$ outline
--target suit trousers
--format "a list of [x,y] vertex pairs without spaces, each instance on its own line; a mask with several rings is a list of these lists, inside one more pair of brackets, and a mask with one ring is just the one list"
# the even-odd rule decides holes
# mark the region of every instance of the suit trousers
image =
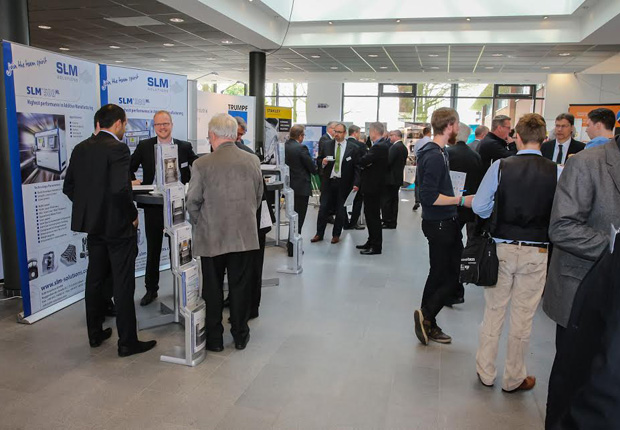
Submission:
[[327,224],[327,219],[331,213],[335,213],[335,220],[332,232],[332,237],[340,236],[343,228],[346,217],[346,212],[344,205],[347,195],[341,191],[341,180],[333,178],[329,180],[329,183],[324,186],[321,193],[320,205],[317,223],[317,235],[323,238]]
[[382,206],[381,210],[382,214],[382,221],[386,226],[396,228],[397,224],[398,211],[399,201],[399,194],[400,186],[396,185],[385,185],[382,197]]
[[369,235],[367,243],[374,249],[380,251],[382,250],[382,237],[381,214],[381,193],[364,193],[364,212]]
[[266,239],[266,234],[260,233],[259,231],[259,250],[251,251],[253,254],[253,271],[250,308],[250,317],[257,317],[261,299],[262,279],[265,249]]
[[100,235],[88,235],[89,258],[85,289],[85,303],[87,324],[89,339],[94,340],[101,331],[104,318],[102,302],[105,293],[104,286],[107,279],[111,274],[113,281],[113,294],[117,313],[116,322],[119,338],[118,346],[131,346],[137,342],[136,319],[134,299],[135,285],[135,261],[137,254],[137,243],[135,235],[127,238],[112,238]]
[[162,206],[150,205],[144,205],[145,230],[147,245],[147,257],[145,279],[145,286],[147,291],[157,292],[159,288],[159,279],[160,275],[159,270],[163,238],[164,221],[163,210]]
[[350,227],[353,227],[358,224],[359,219],[361,214],[363,202],[363,193],[361,188],[356,195],[354,199],[351,216],[347,225]]
[[547,253],[539,252],[541,248],[497,243],[497,253],[499,264],[498,284],[484,289],[485,303],[484,317],[479,330],[479,344],[476,356],[476,367],[482,381],[488,385],[493,384],[497,373],[495,364],[507,309],[510,302],[510,324],[502,387],[508,391],[516,389],[527,376],[525,357],[527,353],[534,315],[542,297],[547,269]]
[[222,346],[223,340],[222,310],[223,306],[223,286],[225,273],[227,273],[229,290],[231,333],[236,342],[242,340],[249,334],[248,320],[250,313],[250,307],[252,292],[252,283],[254,279],[254,259],[255,250],[251,251],[237,252],[224,254],[212,257],[201,257],[203,280],[203,287],[202,296],[206,303],[206,322],[207,344],[214,347]]
[[461,231],[457,219],[449,219],[438,221],[432,221],[422,219],[422,230],[428,242],[429,250],[430,269],[425,286],[421,306],[424,317],[434,326],[436,317],[448,300],[454,296],[459,282],[461,253],[463,248]]
[[302,229],[305,219],[307,212],[309,196],[302,196],[294,195],[294,210],[298,215],[298,233],[301,234]]

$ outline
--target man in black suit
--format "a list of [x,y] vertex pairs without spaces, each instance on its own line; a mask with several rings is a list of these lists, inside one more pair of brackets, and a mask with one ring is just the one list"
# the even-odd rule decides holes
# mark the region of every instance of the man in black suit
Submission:
[[344,207],[344,203],[350,192],[354,189],[359,189],[359,151],[355,145],[345,141],[346,127],[343,123],[337,123],[334,128],[335,138],[332,142],[327,142],[319,152],[317,159],[318,164],[322,166],[321,185],[321,198],[317,224],[317,231],[311,242],[322,241],[330,212],[333,209],[336,213],[331,243],[336,245],[340,240],[340,235],[346,220],[346,211]]
[[[324,152],[324,146],[330,142],[334,141],[335,136],[334,127],[339,122],[335,121],[330,121],[326,127],[326,133],[320,138],[318,143],[319,153]],[[323,167],[319,163],[318,168],[319,172],[322,172]]]
[[[361,212],[363,201],[363,190],[360,188],[354,199],[351,215],[349,220],[345,224],[344,230],[354,229],[363,231],[364,227],[358,224],[358,222]],[[368,152],[368,148],[361,137],[361,128],[355,125],[350,125],[348,131],[349,136],[346,142],[355,145],[358,149],[360,154],[360,158]]]
[[104,317],[101,306],[104,282],[111,272],[113,277],[114,298],[117,312],[116,322],[119,336],[118,347],[118,356],[127,356],[147,351],[155,347],[156,341],[140,342],[137,337],[135,309],[133,298],[135,290],[135,260],[137,253],[136,231],[138,223],[137,210],[133,203],[129,171],[130,156],[128,147],[121,140],[124,134],[127,121],[124,109],[108,103],[99,110],[98,118],[101,130],[97,135],[82,142],[74,148],[63,186],[63,191],[73,203],[71,225],[73,231],[88,233],[89,260],[85,290],[85,299],[88,334],[91,347],[98,347],[113,334],[111,328],[103,329],[102,324]]
[[511,129],[511,118],[505,115],[498,115],[492,119],[491,130],[480,142],[478,148],[478,152],[481,158],[483,166],[486,171],[494,161],[516,155],[517,151],[515,144],[508,144],[507,139]]
[[[178,156],[181,175],[181,182],[184,184],[189,182],[191,175],[190,167],[197,157],[190,143],[172,138],[173,122],[170,113],[166,111],[160,111],[155,114],[153,119],[155,132],[157,136],[140,142],[131,157],[130,167],[133,184],[140,184],[149,185],[153,184],[155,175],[155,160],[154,149],[156,144],[176,144],[178,148]],[[141,300],[140,305],[145,306],[151,303],[158,297],[159,281],[159,267],[163,236],[163,227],[164,223],[162,206],[158,205],[145,205],[138,205],[144,209],[145,231],[147,242],[147,258],[145,278],[146,293]],[[143,181],[136,180],[135,173],[141,165],[143,170]]]
[[581,151],[585,148],[585,144],[572,138],[574,123],[574,116],[569,113],[562,113],[556,117],[555,124],[555,133],[556,139],[548,141],[542,144],[541,148],[541,152],[544,157],[551,160],[560,165],[564,165],[569,156],[573,155]]
[[388,166],[382,203],[382,228],[389,229],[396,229],[397,223],[399,200],[399,190],[403,183],[403,172],[408,156],[408,151],[402,140],[402,132],[399,130],[394,130],[389,133],[389,138],[392,144],[389,148],[388,159]]
[[361,158],[360,163],[362,170],[362,175],[361,186],[364,191],[364,212],[369,236],[367,242],[363,245],[358,245],[357,247],[362,255],[373,255],[382,253],[381,201],[381,194],[384,190],[385,180],[388,169],[388,153],[389,155],[388,139],[383,137],[385,133],[385,126],[379,122],[375,122],[370,125],[369,130],[369,137],[374,142],[368,153]]
[[294,209],[298,216],[298,233],[301,234],[302,229],[307,211],[309,198],[312,193],[311,182],[311,175],[316,173],[317,169],[310,155],[307,147],[302,144],[305,134],[305,129],[303,125],[294,125],[289,132],[290,139],[285,142],[285,163],[289,166],[290,180],[290,186],[294,193]]

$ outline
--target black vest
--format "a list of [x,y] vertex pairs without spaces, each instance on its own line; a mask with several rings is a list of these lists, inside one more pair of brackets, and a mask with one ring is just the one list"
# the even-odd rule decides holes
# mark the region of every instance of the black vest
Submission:
[[541,156],[533,154],[523,154],[514,156],[501,160],[500,169],[500,180],[496,196],[495,219],[491,233],[494,238],[520,241],[543,242],[549,242],[548,230],[550,221],[550,217],[557,181],[557,167],[555,163]]

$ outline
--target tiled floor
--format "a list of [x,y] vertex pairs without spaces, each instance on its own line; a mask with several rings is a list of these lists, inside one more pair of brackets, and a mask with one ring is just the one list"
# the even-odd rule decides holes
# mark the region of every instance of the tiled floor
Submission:
[[[168,349],[183,342],[182,328],[172,325],[140,332],[141,339],[157,339],[159,344],[152,352],[124,359],[116,356],[115,341],[107,341],[102,348],[91,349],[87,343],[83,301],[28,327],[14,323],[19,302],[0,302],[0,429],[270,429],[495,429],[542,429],[548,379],[554,352],[554,324],[539,311],[535,319],[528,362],[530,373],[536,375],[539,383],[531,393],[503,394],[499,386],[487,389],[477,382],[474,359],[477,342],[477,331],[483,309],[482,289],[468,285],[465,304],[442,310],[437,322],[454,338],[454,344],[421,346],[413,334],[412,312],[419,303],[428,268],[426,243],[420,228],[420,214],[411,212],[412,202],[402,201],[398,230],[384,231],[384,253],[379,256],[360,256],[353,246],[365,242],[366,231],[345,232],[339,245],[308,243],[314,232],[316,209],[310,207],[304,232],[305,248],[303,275],[278,275],[275,270],[287,260],[282,249],[267,248],[265,278],[280,276],[280,286],[264,288],[260,318],[251,322],[252,339],[245,351],[236,351],[227,332],[223,353],[209,353],[205,361],[195,369],[160,362],[158,357]],[[162,289],[169,291],[170,276],[162,275]],[[143,292],[142,279],[137,280],[137,299]],[[499,359],[498,374],[502,371],[503,350]]]

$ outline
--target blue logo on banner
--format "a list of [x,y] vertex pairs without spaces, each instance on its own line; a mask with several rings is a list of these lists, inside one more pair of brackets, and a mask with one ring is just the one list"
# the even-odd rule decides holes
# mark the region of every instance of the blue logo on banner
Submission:
[[147,80],[147,84],[149,87],[162,88],[169,88],[169,86],[168,79],[158,78],[152,77],[148,77]]
[[35,87],[27,86],[27,95],[42,95],[42,89],[40,88]]
[[238,117],[242,118],[246,123],[247,125],[248,117],[248,112],[246,111],[234,111],[230,110],[229,109],[228,114],[235,118]]
[[120,96],[118,100],[119,104],[133,104],[133,98],[121,97]]
[[60,62],[56,62],[56,69],[58,74],[66,75],[71,76],[78,76],[78,67],[77,65],[73,65]]

